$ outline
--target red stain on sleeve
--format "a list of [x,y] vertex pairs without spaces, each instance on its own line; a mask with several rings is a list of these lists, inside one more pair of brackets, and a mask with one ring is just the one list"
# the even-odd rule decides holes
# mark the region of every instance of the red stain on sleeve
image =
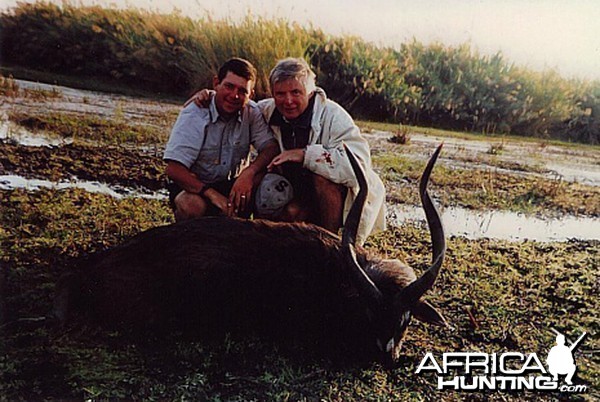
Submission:
[[316,159],[316,162],[319,163],[327,163],[331,168],[334,165],[333,160],[330,153],[326,151],[324,151],[321,155],[321,156]]

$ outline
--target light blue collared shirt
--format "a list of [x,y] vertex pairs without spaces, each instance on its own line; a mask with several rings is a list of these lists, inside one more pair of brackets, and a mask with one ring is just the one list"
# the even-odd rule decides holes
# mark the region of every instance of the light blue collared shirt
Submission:
[[267,124],[256,103],[251,101],[242,109],[238,115],[227,120],[218,114],[214,96],[208,108],[201,108],[192,103],[182,110],[173,128],[162,159],[179,162],[192,171],[204,183],[209,184],[235,178],[248,163],[251,145],[259,152],[270,142],[274,141],[273,133]]

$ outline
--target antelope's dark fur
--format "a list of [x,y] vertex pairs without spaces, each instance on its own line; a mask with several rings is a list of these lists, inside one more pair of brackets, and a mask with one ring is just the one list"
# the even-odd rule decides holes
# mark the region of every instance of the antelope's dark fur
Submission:
[[65,277],[59,286],[62,292],[57,299],[57,309],[64,319],[74,315],[107,327],[137,334],[150,331],[156,334],[173,329],[214,337],[227,332],[242,334],[249,331],[269,338],[327,344],[342,342],[344,348],[363,348],[356,353],[367,353],[375,346],[375,342],[364,342],[365,338],[373,338],[372,334],[365,333],[364,321],[368,318],[358,294],[344,271],[339,238],[315,225],[279,223],[210,217],[152,229],[123,244],[91,258],[79,272]]

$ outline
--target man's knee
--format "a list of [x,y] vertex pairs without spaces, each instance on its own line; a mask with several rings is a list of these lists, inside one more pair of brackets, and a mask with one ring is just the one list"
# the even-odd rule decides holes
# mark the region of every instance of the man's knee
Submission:
[[301,205],[297,200],[293,200],[285,206],[282,214],[278,218],[277,220],[288,222],[305,222],[311,220],[311,213],[310,209],[308,205]]
[[339,230],[343,221],[343,208],[347,190],[345,186],[333,182],[320,175],[312,175],[315,189],[315,196],[318,224],[327,229],[335,233]]
[[318,200],[324,200],[328,203],[333,203],[341,208],[345,199],[346,192],[347,190],[345,186],[341,184],[335,183],[324,177],[320,175],[313,174],[313,182],[316,196]]
[[175,216],[177,221],[179,221],[204,216],[207,209],[206,201],[200,196],[182,191],[176,196],[174,201],[175,209]]
[[336,188],[334,187],[338,185],[337,184],[328,179],[323,176],[316,174],[313,173],[312,177],[315,188],[315,189],[324,188],[322,189],[329,188]]

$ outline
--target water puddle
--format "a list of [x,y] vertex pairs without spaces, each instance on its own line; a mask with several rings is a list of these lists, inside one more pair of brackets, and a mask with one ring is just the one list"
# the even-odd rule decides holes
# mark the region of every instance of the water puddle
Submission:
[[[555,219],[544,219],[519,213],[503,211],[477,211],[455,207],[442,209],[441,214],[447,236],[461,236],[470,239],[488,238],[515,241],[532,240],[544,242],[557,241],[565,241],[569,239],[592,240],[600,240],[600,218],[566,216]],[[56,182],[38,179],[29,179],[16,175],[0,175],[0,190],[9,190],[21,188],[33,191],[45,188],[63,189],[70,188],[79,188],[94,193],[105,194],[120,199],[128,197],[136,197],[148,199],[167,199],[167,194],[166,190],[155,192],[149,190],[128,188],[123,186],[105,184],[100,182],[77,180]],[[392,225],[399,226],[405,223],[414,222],[425,225],[425,216],[421,207],[405,205],[388,205],[387,222]]]
[[150,199],[167,199],[167,194],[166,190],[155,192],[148,190],[127,188],[127,187],[115,185],[109,185],[101,182],[78,180],[54,182],[53,181],[38,179],[29,179],[16,175],[0,175],[0,190],[11,190],[21,188],[33,191],[45,188],[61,189],[74,188],[80,188],[92,193],[98,193],[105,194],[120,199],[128,197],[136,197]]
[[38,82],[29,81],[25,80],[15,79],[15,83],[22,89],[35,90],[40,90],[50,92],[55,92],[65,97],[77,99],[93,96],[99,96],[104,95],[100,92],[97,92],[89,90],[83,90],[62,86],[57,85]]
[[[516,142],[508,141],[504,142],[500,139],[493,139],[471,140],[466,139],[430,136],[415,133],[411,135],[411,143],[432,151],[440,143],[444,142],[444,156],[450,160],[451,165],[468,168],[489,169],[491,168],[499,172],[503,171],[510,174],[529,175],[547,178],[552,180],[561,179],[568,182],[574,182],[594,186],[600,186],[600,155],[592,149],[574,149],[552,145],[548,145],[542,148],[539,143],[533,142]],[[379,131],[374,131],[369,134],[363,134],[371,143],[376,144],[380,143],[383,149],[391,136],[391,132]],[[525,166],[535,166],[546,172],[539,173],[508,169],[498,168],[494,161],[503,162]],[[494,146],[499,146],[500,143],[502,149],[498,155],[490,155],[489,151]],[[416,153],[406,153],[406,157],[427,159],[427,156]],[[461,162],[461,157],[470,160],[477,160],[480,162]]]
[[565,180],[569,182],[578,182],[584,184],[595,186],[600,186],[600,163],[597,162],[595,166],[580,164],[575,163],[571,165],[567,165],[566,163],[561,164],[560,162],[553,162],[547,163],[545,167],[559,175]]
[[[48,99],[43,105],[50,110],[61,112],[89,113],[108,118],[119,116],[125,119],[140,119],[147,123],[154,117],[158,115],[163,115],[173,109],[179,110],[182,105],[170,103],[166,101],[157,101],[131,97],[130,96],[77,89],[56,85],[20,80],[15,80],[20,89],[39,90],[58,93],[59,97]],[[13,100],[13,106],[17,106],[22,109],[39,107],[39,101],[33,102],[23,98]],[[174,123],[177,114],[172,115]]]
[[[533,240],[542,242],[559,241],[565,241],[569,239],[590,240],[600,240],[600,218],[566,216],[554,219],[548,218],[544,219],[519,213],[504,211],[476,211],[463,208],[451,207],[440,211],[445,230],[448,236],[460,236],[472,239],[488,238],[514,241]],[[388,223],[398,226],[407,222],[421,222],[425,225],[425,216],[422,207],[402,205],[388,205]]]
[[0,140],[7,141],[18,145],[36,147],[46,146],[48,147],[65,145],[73,142],[72,138],[65,138],[58,136],[51,136],[39,133],[33,133],[24,128],[6,120],[0,120]]

